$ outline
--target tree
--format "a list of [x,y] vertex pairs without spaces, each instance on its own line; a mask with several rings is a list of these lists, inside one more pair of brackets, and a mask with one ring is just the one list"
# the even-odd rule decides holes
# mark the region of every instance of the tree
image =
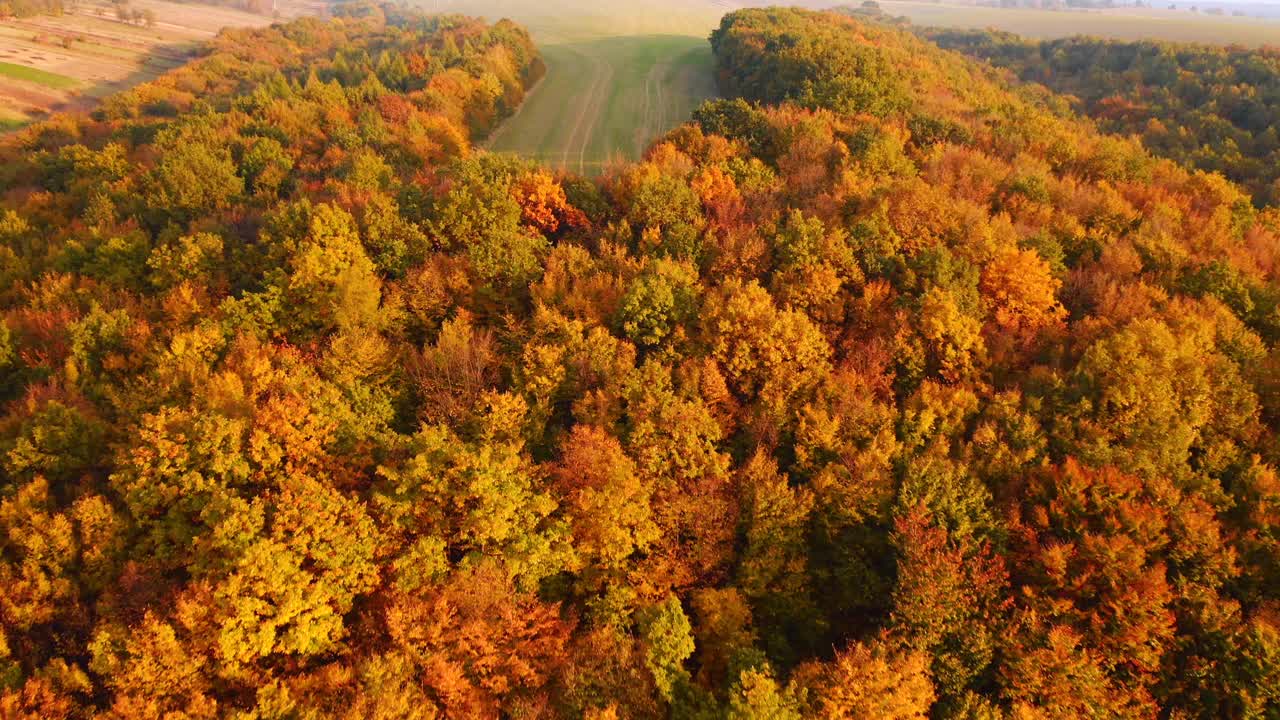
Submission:
[[612,624],[576,632],[570,658],[559,669],[554,692],[555,705],[563,707],[569,712],[582,712],[584,717],[596,717],[604,720],[625,715],[655,720],[666,715],[667,707],[660,697],[648,665],[643,641],[633,636],[629,629]]
[[1005,593],[1006,572],[1003,563],[990,546],[955,542],[943,528],[934,524],[921,505],[895,521],[893,542],[898,554],[898,580],[893,593],[892,625],[904,644],[931,657],[931,676],[941,697],[957,700],[987,672],[993,662],[1001,627],[1001,601]]
[[689,265],[658,258],[631,282],[621,300],[618,310],[618,320],[623,334],[640,346],[658,346],[667,341],[678,342],[686,323],[696,315],[698,288],[697,272]]
[[1073,374],[1074,394],[1078,399],[1071,413],[1075,418],[1070,451],[1094,463],[1112,463],[1139,473],[1185,474],[1188,457],[1200,427],[1207,422],[1212,397],[1201,352],[1190,338],[1177,338],[1166,324],[1155,320],[1138,320],[1108,336],[1095,341],[1085,352]]
[[494,564],[482,563],[458,573],[448,584],[396,598],[386,611],[385,620],[391,641],[407,655],[436,701],[450,714],[495,718],[517,698],[537,693],[553,672],[564,661],[565,643],[572,626],[560,618],[556,609],[513,587],[505,570]]
[[[813,496],[812,524],[809,534],[808,562],[815,590],[811,593],[830,619],[845,623],[863,622],[884,612],[891,589],[892,568],[887,533],[898,485],[892,464],[901,447],[895,434],[896,409],[878,397],[873,385],[859,373],[844,371],[835,374],[816,400],[802,409],[795,433],[795,472],[808,479]],[[832,627],[837,634],[853,633],[856,627]]]
[[728,686],[732,680],[731,671],[733,663],[746,653],[754,649],[756,638],[751,611],[741,593],[734,588],[720,589],[707,588],[696,591],[691,602],[695,615],[694,632],[699,671],[697,677],[698,683],[704,687],[718,688]]
[[378,502],[386,522],[396,529],[403,547],[410,548],[426,538],[441,542],[449,555],[470,566],[487,557],[499,559],[522,588],[534,587],[539,580],[563,569],[566,559],[566,524],[553,516],[558,502],[542,483],[535,465],[522,453],[523,445],[519,433],[526,406],[517,398],[489,393],[484,398],[477,437],[468,441],[445,426],[424,426],[402,446],[398,463],[381,466]]
[[494,388],[498,380],[497,356],[492,333],[482,328],[476,328],[469,313],[461,312],[451,320],[445,321],[433,346],[423,350],[418,361],[410,370],[417,383],[422,400],[420,413],[424,421],[460,427],[479,406],[483,393]]
[[751,603],[752,613],[765,650],[773,660],[787,667],[816,647],[825,627],[810,588],[808,535],[814,506],[813,492],[805,486],[791,487],[786,476],[779,474],[775,463],[758,451],[740,472],[737,480],[742,506],[741,537],[744,544],[740,552],[735,576],[737,587]]
[[766,290],[754,283],[744,285],[734,280],[710,296],[703,312],[702,333],[713,357],[719,363],[731,388],[739,398],[756,402],[772,421],[779,419],[814,390],[829,370],[831,350],[822,335],[802,313],[777,308]]
[[536,171],[527,174],[512,185],[512,192],[521,209],[523,222],[545,235],[551,235],[560,230],[562,225],[570,229],[577,229],[587,226],[588,220],[581,211],[569,204],[564,187],[545,171]]
[[799,708],[800,703],[790,692],[783,690],[769,672],[754,669],[744,672],[731,692],[727,716],[731,720],[800,720],[803,716]]
[[922,298],[917,319],[920,335],[926,348],[929,370],[949,382],[958,382],[970,375],[985,348],[980,333],[980,323],[962,311],[954,295],[940,288],[933,288]]
[[379,575],[373,560],[379,537],[363,506],[309,478],[290,478],[275,501],[276,513],[268,536],[256,540],[235,560],[224,579],[213,587],[209,620],[216,626],[216,657],[231,666],[274,654],[312,655],[330,651],[345,633],[343,618],[357,597],[373,589]]
[[74,481],[79,475],[96,467],[103,455],[107,429],[99,418],[94,417],[82,403],[65,404],[55,398],[44,402],[29,401],[25,405],[26,413],[18,418],[16,432],[11,431],[0,447],[6,451],[0,464],[10,478],[32,478],[43,476],[57,483]]
[[565,513],[570,517],[570,531],[577,551],[591,567],[607,571],[619,567],[635,552],[643,552],[657,539],[658,529],[653,521],[650,505],[650,488],[641,483],[633,463],[616,439],[599,428],[576,426],[561,448],[560,460],[551,472]]
[[834,660],[826,664],[803,667],[797,671],[792,683],[801,682],[812,694],[811,704],[813,716],[831,720],[871,717],[910,720],[926,718],[934,699],[934,689],[929,679],[926,655],[914,652],[895,652],[881,641],[874,641],[868,644],[855,643],[837,654]]
[[1049,266],[1034,250],[1004,249],[983,269],[980,287],[984,297],[993,305],[992,320],[1001,331],[1030,337],[1046,326],[1060,321],[1066,312],[1057,301],[1056,295],[1061,284],[1051,273]]
[[[1124,688],[1131,700],[1119,698],[1114,701],[1148,703],[1143,687],[1151,683],[1166,655],[1174,646],[1173,588],[1166,560],[1172,527],[1165,502],[1175,492],[1166,479],[1142,480],[1112,468],[1092,469],[1070,459],[1061,466],[1033,473],[1020,493],[1024,500],[1013,518],[1011,533],[1015,545],[1013,581],[1025,613],[1026,631],[1033,639],[1014,641],[1030,644],[1032,649],[1015,648],[1013,654],[1034,665],[1013,664],[1017,672],[1040,673],[1032,667],[1044,663],[1083,663],[1097,693],[1109,696]],[[1010,686],[1013,694],[1033,696],[1040,681],[1020,680],[1015,675]],[[1103,702],[1084,694],[1070,703]],[[1061,689],[1051,691],[1072,694],[1077,690]],[[1042,672],[1069,672],[1064,668]]]
[[245,178],[246,191],[268,197],[274,196],[285,184],[293,168],[294,161],[282,143],[271,137],[258,137],[240,160],[241,175]]
[[641,621],[641,634],[644,644],[647,664],[659,692],[669,700],[673,698],[678,686],[688,681],[688,673],[684,666],[685,660],[691,656],[695,648],[691,627],[678,599],[673,595],[646,610]]
[[283,289],[293,326],[299,333],[376,326],[382,285],[374,272],[374,267],[364,251],[354,219],[346,212],[330,205],[312,206],[305,204],[298,209],[297,226],[303,235],[290,241],[297,244],[288,261],[289,276]]
[[90,645],[93,657],[89,668],[97,675],[104,678],[114,697],[110,712],[115,717],[163,717],[169,713],[182,713],[194,718],[212,718],[217,716],[217,702],[213,697],[207,658],[193,652],[175,627],[148,612],[138,627],[129,630],[118,625],[99,628]]
[[48,482],[38,476],[0,504],[0,528],[5,531],[0,546],[6,560],[0,566],[0,586],[5,590],[0,606],[0,628],[15,633],[29,632],[34,628],[52,625],[55,633],[58,621],[71,625],[83,620],[75,616],[84,610],[77,605],[78,583],[72,569],[78,559],[79,551],[73,518],[52,508]]
[[160,158],[148,180],[147,201],[152,208],[160,208],[180,221],[227,208],[243,190],[243,182],[238,176],[229,150],[208,125],[193,124],[188,127],[167,129],[158,134],[155,142]]
[[1011,696],[1014,712],[1029,717],[1061,718],[1076,717],[1092,718],[1149,716],[1153,710],[1147,697],[1118,688],[1101,667],[1104,660],[1095,652],[1081,646],[1079,636],[1069,628],[1052,627],[1040,630],[1037,646],[1033,649],[1022,649],[1005,663],[1002,674],[1007,695]]
[[624,210],[623,217],[640,238],[643,254],[697,262],[702,252],[700,235],[703,222],[699,198],[684,178],[666,171],[655,162],[647,162],[633,167],[616,180],[612,188],[616,203]]
[[687,586],[705,578],[723,576],[732,556],[736,510],[728,482],[729,459],[718,446],[723,434],[707,403],[700,397],[676,391],[670,370],[651,360],[626,377],[622,390],[623,406],[624,448],[635,463],[642,482],[654,488],[652,506],[659,531],[658,541],[647,557],[642,575],[650,593],[665,593],[669,588]]
[[495,155],[457,162],[449,169],[453,187],[435,204],[431,220],[431,232],[445,249],[465,252],[478,279],[505,288],[516,288],[534,278],[548,242],[537,230],[523,223],[524,212],[511,188],[523,167],[511,161],[499,160]]

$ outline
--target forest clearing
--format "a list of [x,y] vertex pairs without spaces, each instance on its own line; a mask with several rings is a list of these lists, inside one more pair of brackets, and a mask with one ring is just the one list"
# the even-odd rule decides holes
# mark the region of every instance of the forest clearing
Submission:
[[699,102],[715,94],[711,52],[704,39],[676,36],[609,38],[595,42],[547,47],[543,54],[548,74],[519,111],[491,137],[490,150],[516,152],[536,159],[550,166],[594,175],[611,160],[638,158],[651,140],[686,120]]
[[518,113],[497,129],[487,144],[491,150],[524,154],[552,166],[594,175],[612,160],[635,160],[652,140],[683,122],[700,102],[715,95],[711,50],[706,39],[723,14],[739,5],[707,0],[668,0],[630,4],[623,8],[584,8],[567,0],[549,2],[484,0],[427,4],[427,9],[483,16],[492,21],[506,16],[529,28],[547,64],[547,74]]

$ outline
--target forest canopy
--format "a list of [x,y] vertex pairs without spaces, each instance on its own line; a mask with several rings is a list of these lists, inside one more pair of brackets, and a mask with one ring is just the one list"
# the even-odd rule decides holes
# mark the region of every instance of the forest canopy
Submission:
[[1280,49],[1271,46],[1257,49],[1153,41],[1127,42],[1085,36],[1034,42],[1006,32],[926,29],[920,32],[934,42],[1009,70],[1022,81],[1040,83],[1056,92],[1075,98],[1080,111],[1097,121],[1106,132],[1140,136],[1147,149],[1191,167],[1223,174],[1249,191],[1259,206],[1280,203]]
[[197,62],[111,99],[90,116],[57,116],[0,145],[0,718],[973,718],[1268,718],[1280,713],[1280,385],[1280,216],[1219,175],[1188,169],[1074,116],[1067,101],[888,25],[796,9],[731,12],[711,38],[724,99],[708,103],[635,162],[588,180],[474,148],[543,72],[536,49],[520,27],[358,5],[336,17],[223,33]]

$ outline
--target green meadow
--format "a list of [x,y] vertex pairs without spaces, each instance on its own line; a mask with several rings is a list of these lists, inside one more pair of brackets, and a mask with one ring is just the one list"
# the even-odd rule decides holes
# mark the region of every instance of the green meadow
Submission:
[[594,5],[566,0],[484,0],[438,4],[438,10],[483,16],[491,20],[507,17],[529,27],[547,63],[547,75],[528,97],[518,113],[496,130],[485,145],[495,151],[521,153],[551,165],[589,174],[599,173],[610,161],[636,159],[654,139],[685,121],[696,106],[715,94],[713,61],[707,38],[728,8],[705,0],[656,0],[652,2],[602,2]]
[[0,62],[0,75],[11,78],[35,83],[59,90],[75,88],[81,84],[78,80],[66,76],[22,65],[4,62]]
[[698,103],[714,94],[712,59],[706,39],[676,36],[638,36],[543,47],[548,73],[517,114],[496,131],[489,143],[490,150],[516,152],[538,159],[548,165],[588,173],[598,172],[608,161],[637,158],[654,138],[685,121]]

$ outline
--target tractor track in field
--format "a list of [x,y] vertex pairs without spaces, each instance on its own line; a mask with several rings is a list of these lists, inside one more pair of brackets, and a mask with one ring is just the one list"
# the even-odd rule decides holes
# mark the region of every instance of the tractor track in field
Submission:
[[482,143],[490,151],[515,153],[570,172],[595,175],[616,159],[639,159],[648,145],[682,120],[703,99],[714,95],[709,66],[709,50],[700,37],[661,36],[611,37],[591,41],[546,46],[543,50],[548,74],[526,94],[523,105]]
[[613,73],[612,65],[606,59],[596,56],[586,55],[592,65],[590,88],[585,100],[581,104],[573,123],[573,127],[565,146],[565,155],[561,164],[568,169],[576,148],[578,172],[584,172],[586,151],[592,139],[595,126],[598,125],[605,101],[608,96]]
[[669,114],[667,105],[666,88],[673,64],[665,59],[655,63],[646,76],[645,97],[645,110],[643,122],[636,129],[635,150],[637,157],[641,156],[649,143],[666,129]]

